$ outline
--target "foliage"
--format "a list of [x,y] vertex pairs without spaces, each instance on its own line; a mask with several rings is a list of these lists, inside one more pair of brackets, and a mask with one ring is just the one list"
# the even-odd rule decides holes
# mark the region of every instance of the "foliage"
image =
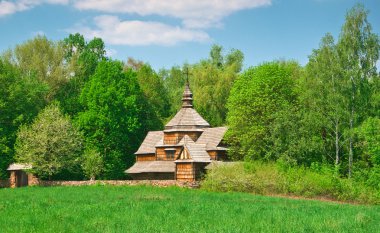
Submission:
[[226,104],[232,85],[242,68],[244,57],[243,53],[239,50],[233,49],[224,55],[222,46],[217,45],[213,45],[211,49],[209,58],[194,64],[184,64],[182,68],[178,66],[174,66],[169,70],[160,70],[159,75],[163,78],[165,87],[171,107],[170,114],[172,117],[180,109],[183,90],[187,77],[189,80],[191,89],[193,93],[194,105],[195,109],[213,126],[218,126],[225,125],[227,111]]
[[161,126],[159,120],[152,110],[143,95],[138,84],[135,71],[129,70],[123,73],[122,63],[115,61],[100,61],[94,74],[86,84],[81,94],[80,98],[81,104],[85,107],[84,111],[79,113],[75,122],[84,133],[88,144],[94,147],[102,156],[104,163],[104,169],[101,178],[115,179],[124,177],[124,170],[134,162],[134,158],[133,154],[137,149],[148,130],[154,129]]
[[337,48],[340,60],[340,64],[343,71],[342,75],[349,87],[347,91],[349,118],[349,128],[348,135],[349,145],[348,168],[348,174],[351,178],[353,162],[355,158],[354,153],[354,130],[368,115],[369,106],[371,93],[370,81],[376,74],[376,63],[379,59],[380,51],[380,43],[378,35],[372,32],[371,26],[367,19],[368,11],[365,10],[363,6],[359,4],[354,7],[347,13],[345,23],[342,28],[340,36],[337,44]]
[[[174,66],[169,70],[162,69],[159,71],[159,75],[164,81],[164,86],[167,91],[170,104],[170,116],[174,116],[178,111],[181,107],[182,101],[181,103],[182,96],[184,89],[186,78],[182,70],[179,66]],[[194,89],[191,86],[192,90]]]
[[314,121],[318,122],[318,127],[324,132],[323,135],[319,134],[319,137],[323,137],[323,146],[324,150],[319,152],[323,155],[324,162],[333,160],[336,166],[340,165],[343,154],[344,138],[344,133],[348,126],[348,114],[347,110],[348,100],[346,97],[347,84],[342,76],[342,70],[339,64],[339,58],[336,46],[333,38],[329,33],[322,39],[320,49],[314,50],[309,58],[309,62],[306,67],[306,80],[304,83],[305,90],[302,95],[303,104],[308,106],[307,111],[314,115]]
[[5,232],[122,232],[267,232],[378,232],[379,212],[379,206],[353,205],[306,200],[295,200],[284,198],[258,196],[246,193],[217,193],[173,187],[163,188],[147,186],[83,186],[81,187],[38,187],[18,189],[0,189],[0,208],[4,211],[0,211],[0,228]]
[[272,163],[252,162],[236,162],[231,164],[217,166],[207,173],[205,180],[202,183],[202,188],[211,191],[233,191],[246,192],[264,195],[284,195],[320,198],[326,198],[331,200],[350,201],[364,203],[380,204],[380,193],[378,189],[366,186],[365,184],[349,179],[341,178],[334,176],[334,167],[315,163],[309,168],[301,166],[290,166],[285,162]]
[[142,91],[145,97],[149,103],[156,115],[160,117],[161,121],[169,117],[170,104],[169,102],[168,95],[164,86],[163,80],[155,72],[150,66],[145,64],[146,65],[141,65],[137,71],[136,70],[137,76],[137,80]]
[[65,60],[68,66],[70,79],[61,88],[56,98],[60,101],[63,111],[74,117],[79,112],[83,110],[83,106],[80,104],[79,99],[80,94],[84,86],[94,72],[99,62],[106,59],[104,42],[99,38],[95,38],[88,42],[85,41],[83,36],[78,33],[74,34],[71,34],[66,38],[62,42],[65,54]]
[[61,113],[57,104],[51,104],[39,113],[37,117],[30,126],[23,125],[20,129],[17,135],[17,140],[15,146],[15,157],[17,162],[32,164],[32,171],[42,178],[51,176],[65,169],[69,169],[79,162],[79,157],[82,152],[83,142],[81,134],[72,125],[69,118]]
[[361,126],[357,128],[357,133],[359,138],[359,142],[358,147],[360,147],[362,151],[362,160],[371,162],[374,165],[380,165],[380,120],[379,118],[369,117],[363,122]]
[[49,89],[45,97],[47,101],[52,101],[59,90],[68,80],[68,72],[64,65],[64,50],[62,44],[59,42],[54,42],[48,39],[44,36],[36,36],[36,37],[23,43],[24,44],[17,45],[13,51],[8,51],[8,53],[5,57],[13,64],[19,68],[22,73],[27,76],[32,76],[41,82],[46,83]]
[[82,168],[87,178],[90,178],[91,180],[95,180],[96,176],[100,175],[103,165],[103,159],[100,154],[99,152],[98,152],[94,149],[86,149],[83,155]]
[[20,125],[30,123],[38,113],[46,104],[44,98],[48,90],[46,84],[42,83],[33,76],[35,75],[24,75],[17,67],[2,59],[0,59],[0,137],[0,178],[4,178],[7,177],[6,169],[10,163],[14,161],[13,157],[14,153],[14,146],[17,131]]
[[224,56],[223,53],[223,47],[216,45],[211,48],[209,60],[203,60],[191,66],[190,73],[190,82],[194,97],[194,104],[197,111],[213,126],[220,126],[225,124],[227,112],[226,103],[232,87],[233,83],[237,77],[242,67],[242,64],[244,57],[240,50],[232,50]]
[[236,156],[235,159],[240,159],[244,158],[255,159],[269,158],[274,156],[270,152],[273,142],[271,141],[270,128],[276,117],[278,111],[285,110],[292,106],[296,98],[295,91],[295,80],[299,67],[296,63],[288,62],[273,62],[271,63],[266,63],[255,68],[251,68],[246,71],[235,81],[229,97],[227,106],[228,110],[227,121],[229,128],[226,136],[228,141],[231,146],[231,155]]

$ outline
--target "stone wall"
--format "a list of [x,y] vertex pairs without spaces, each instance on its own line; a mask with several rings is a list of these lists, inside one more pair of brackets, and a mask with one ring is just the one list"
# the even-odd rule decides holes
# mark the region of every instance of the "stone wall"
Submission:
[[28,175],[28,185],[30,186],[34,186],[38,185],[40,181],[39,180],[36,176],[30,173]]
[[0,180],[0,188],[4,188],[9,187],[9,180]]
[[[120,186],[127,185],[125,186],[146,185],[162,187],[175,186],[182,187],[195,188],[199,188],[199,182],[195,181],[196,182],[191,182],[171,180],[111,180],[79,181],[45,181],[39,180],[34,176],[29,178],[29,186],[75,186],[98,185],[113,185]],[[0,188],[5,188],[10,187],[9,180],[0,180]]]
[[163,187],[174,186],[182,187],[197,188],[199,187],[199,182],[188,182],[172,180],[107,180],[85,181],[44,181],[40,180],[39,182],[39,186],[74,186],[97,185],[115,185],[119,186],[126,185],[130,186],[139,185],[146,185]]

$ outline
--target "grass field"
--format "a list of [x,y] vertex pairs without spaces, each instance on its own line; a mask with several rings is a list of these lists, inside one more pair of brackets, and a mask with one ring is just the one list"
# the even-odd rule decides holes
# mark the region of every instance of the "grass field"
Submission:
[[169,232],[336,232],[380,232],[380,206],[367,206],[331,203],[326,202],[257,196],[244,193],[217,193],[173,187],[167,188],[161,188],[145,186],[83,186],[81,187],[34,187],[14,189],[0,189],[0,232]]

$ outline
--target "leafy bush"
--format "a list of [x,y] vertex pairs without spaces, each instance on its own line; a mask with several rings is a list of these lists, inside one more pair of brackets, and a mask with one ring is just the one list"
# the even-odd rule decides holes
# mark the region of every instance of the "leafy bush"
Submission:
[[220,191],[227,192],[231,191],[246,192],[267,195],[293,195],[307,197],[316,197],[344,201],[351,201],[363,203],[371,203],[373,204],[380,203],[380,190],[351,179],[341,178],[335,175],[333,168],[326,165],[314,164],[311,168],[290,166],[286,167],[280,163],[265,163],[257,162],[237,162],[216,166],[208,172],[201,186],[204,189],[212,191]]

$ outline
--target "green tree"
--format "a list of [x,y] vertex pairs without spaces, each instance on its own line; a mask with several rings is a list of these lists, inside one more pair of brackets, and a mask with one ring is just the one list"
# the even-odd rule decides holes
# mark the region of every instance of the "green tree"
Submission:
[[181,67],[177,66],[173,66],[170,70],[161,69],[158,74],[164,81],[164,86],[167,92],[169,101],[170,103],[170,116],[174,116],[178,111],[181,107],[182,101],[181,103],[182,96],[184,89],[184,87],[186,80],[185,74],[182,71]]
[[376,63],[379,59],[379,53],[380,47],[378,35],[372,32],[372,28],[367,18],[369,12],[361,5],[356,5],[347,13],[345,23],[342,28],[337,47],[344,78],[350,87],[347,93],[349,100],[348,106],[349,110],[349,120],[348,118],[349,128],[348,136],[349,144],[349,153],[348,172],[350,178],[351,176],[354,157],[354,128],[359,125],[368,114],[369,98],[370,89],[369,80],[375,76],[376,76]]
[[124,72],[122,63],[115,61],[101,61],[98,65],[94,74],[86,84],[81,94],[80,99],[81,103],[85,107],[84,111],[79,113],[76,122],[85,135],[87,142],[99,151],[104,162],[104,169],[100,177],[110,179],[118,179],[124,177],[124,170],[134,162],[134,158],[133,153],[135,152],[148,131],[153,129],[159,125],[159,121],[157,117],[146,100],[138,84],[135,72],[130,69]]
[[228,110],[227,121],[229,129],[226,135],[226,139],[230,145],[230,154],[236,159],[241,159],[245,158],[250,159],[273,159],[272,150],[273,142],[270,134],[272,125],[275,120],[277,112],[286,109],[293,104],[296,99],[296,95],[294,90],[295,84],[293,76],[299,68],[298,64],[283,62],[273,62],[269,63],[265,63],[257,67],[246,70],[234,83],[227,105]]
[[82,153],[83,143],[82,137],[78,130],[72,125],[69,118],[61,113],[57,104],[53,103],[40,112],[37,117],[30,126],[23,125],[17,134],[17,140],[15,145],[16,161],[22,163],[27,163],[32,165],[32,171],[39,176],[43,178],[50,178],[55,174],[65,169],[69,170],[79,162],[81,153]]
[[194,97],[194,104],[197,111],[213,126],[220,126],[225,124],[226,116],[227,112],[226,103],[232,87],[233,83],[237,77],[242,67],[244,56],[242,52],[238,50],[232,50],[224,56],[222,52],[223,48],[215,44],[211,49],[209,59],[201,61],[191,66],[190,73],[190,82]]
[[83,106],[79,103],[79,97],[82,90],[89,78],[94,73],[98,63],[103,60],[106,60],[104,42],[99,38],[95,38],[88,42],[85,41],[83,36],[78,33],[74,34],[71,34],[63,40],[63,43],[65,58],[69,75],[69,81],[64,84],[57,95],[57,99],[61,102],[61,106],[63,111],[73,117],[79,112],[83,110]]
[[69,75],[64,64],[64,55],[65,55],[62,43],[49,40],[44,36],[38,36],[21,44],[17,45],[13,51],[9,51],[7,56],[10,62],[18,67],[23,74],[29,76],[33,76],[41,82],[47,83],[49,90],[46,96],[46,100],[52,101],[59,90],[68,80]]
[[31,74],[30,76],[24,74],[15,66],[0,58],[0,178],[4,178],[7,177],[6,169],[9,164],[14,161],[14,146],[17,131],[20,125],[25,124],[29,124],[38,113],[46,104],[44,97],[48,91],[46,84],[42,83]]
[[82,168],[86,176],[87,177],[91,179],[89,180],[95,180],[96,177],[102,172],[103,166],[103,160],[99,152],[98,152],[94,149],[86,149],[83,156],[82,163]]
[[[347,86],[343,77],[338,52],[333,37],[328,33],[322,40],[319,49],[315,50],[309,58],[309,62],[306,67],[306,79],[305,91],[303,92],[304,104],[308,104],[309,110],[314,116],[314,121],[320,122],[320,132],[324,132],[318,136],[323,137],[324,141],[325,149],[322,153],[324,154],[324,162],[328,162],[333,157],[335,161],[335,166],[339,166],[341,161],[341,157],[343,153],[342,149],[345,141],[344,133],[348,126],[347,121],[348,117],[347,110],[347,105],[348,101],[345,95]],[[335,148],[334,152],[329,148]]]
[[[137,75],[137,80],[141,89],[149,103],[152,107],[156,115],[163,121],[170,116],[170,105],[168,97],[162,78],[158,75],[155,72],[148,64],[144,64],[136,71]],[[160,127],[161,125],[156,126]]]

